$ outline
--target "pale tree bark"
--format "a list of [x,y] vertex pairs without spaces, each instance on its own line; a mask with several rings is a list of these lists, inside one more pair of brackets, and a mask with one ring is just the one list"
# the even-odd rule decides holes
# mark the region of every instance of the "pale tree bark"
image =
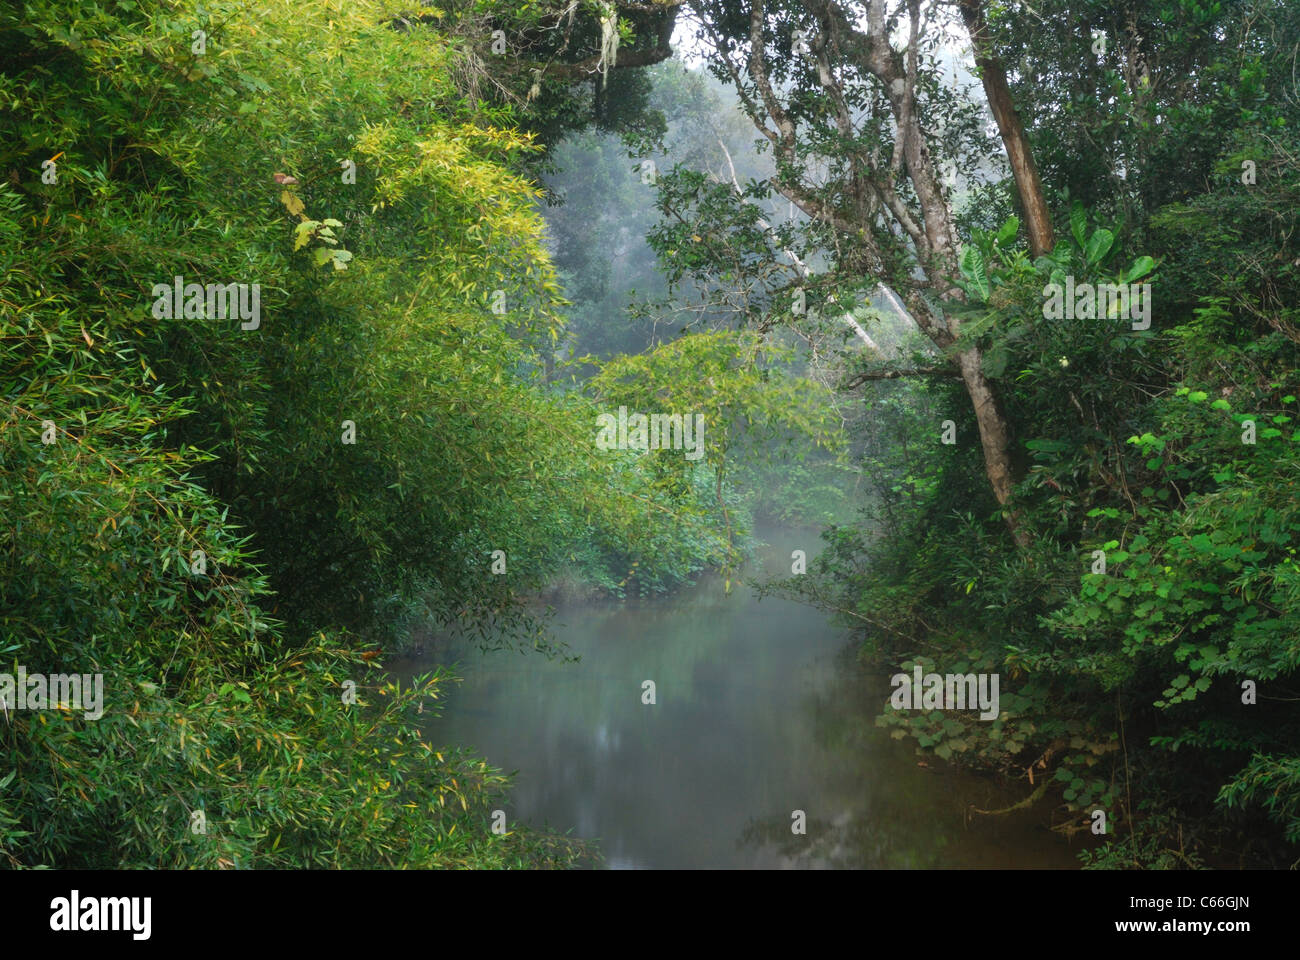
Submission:
[[1042,185],[1025,131],[1011,97],[1004,67],[993,49],[983,11],[982,0],[960,0],[960,10],[970,36],[976,62],[988,103],[1003,141],[1021,202],[1032,254],[1036,257],[1050,253],[1055,244],[1052,222]]
[[[882,261],[874,240],[874,218],[887,218],[898,235],[913,247],[928,289],[939,305],[933,308],[919,288],[904,292],[904,301],[923,332],[949,357],[964,383],[977,423],[987,479],[997,502],[1006,507],[1015,488],[1010,429],[983,368],[982,351],[974,344],[952,352],[960,334],[960,320],[942,304],[960,302],[965,296],[953,280],[958,276],[958,241],[953,217],[922,126],[915,98],[920,26],[920,0],[907,0],[909,43],[902,53],[890,46],[884,0],[865,3],[865,16],[850,17],[835,0],[807,0],[806,7],[818,19],[819,33],[810,46],[819,83],[833,109],[835,126],[846,141],[853,140],[855,123],[837,66],[844,63],[875,77],[885,92],[896,131],[892,156],[887,160],[862,147],[848,155],[850,180],[845,186],[845,201],[831,206],[796,174],[776,178],[775,188],[812,218],[822,220],[859,242],[858,260],[868,271]],[[749,48],[738,55],[747,62],[735,63],[714,34],[715,48],[758,131],[772,143],[776,156],[796,169],[797,131],[793,116],[784,108],[770,81],[763,35],[764,3],[760,0],[751,2]],[[1015,541],[1023,547],[1029,541],[1016,512],[1006,508],[1002,514]],[[904,175],[911,182],[916,204],[911,204],[895,190],[896,177]]]

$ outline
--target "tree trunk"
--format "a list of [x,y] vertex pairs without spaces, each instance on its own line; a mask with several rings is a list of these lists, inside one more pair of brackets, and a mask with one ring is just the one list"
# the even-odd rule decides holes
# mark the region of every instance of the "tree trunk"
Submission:
[[961,0],[960,9],[971,39],[977,65],[989,105],[1005,147],[1025,215],[1032,254],[1037,257],[1051,252],[1055,244],[1052,222],[1028,140],[1011,98],[1004,68],[992,48],[980,0]]
[[[776,188],[812,218],[859,239],[866,264],[882,263],[873,241],[874,217],[889,217],[914,250],[929,290],[942,303],[960,303],[965,295],[957,284],[959,243],[951,208],[936,170],[916,100],[921,43],[921,0],[907,0],[909,39],[901,52],[889,40],[894,25],[882,0],[865,4],[866,22],[850,17],[835,0],[805,0],[805,6],[817,16],[819,31],[809,49],[816,58],[816,81],[825,92],[836,126],[847,144],[854,141],[858,123],[835,64],[850,63],[861,73],[875,76],[887,98],[896,129],[892,156],[886,157],[866,147],[850,148],[851,181],[843,186],[851,201],[841,205],[828,202],[790,173],[777,177]],[[747,72],[751,86],[747,92],[740,65],[731,62],[729,49],[715,36],[719,55],[747,111],[780,160],[793,169],[799,165],[796,115],[782,104],[770,77],[765,48],[766,14],[764,0],[750,0]],[[966,344],[953,359],[965,384],[978,424],[987,477],[1013,539],[1022,546],[1029,542],[1017,512],[1006,508],[1014,487],[1009,426],[997,405],[994,390],[982,371],[982,352]],[[955,313],[926,303],[920,283],[900,292],[921,330],[947,355],[960,337],[960,322]],[[1043,203],[1035,236],[1050,241],[1051,224]],[[896,188],[903,171],[915,194],[914,207]],[[1027,145],[1016,157],[1029,159]]]
[[[995,393],[982,368],[982,352],[973,348],[957,354],[956,359],[976,416],[988,479],[998,503],[1005,506],[1011,495],[1014,484],[1013,466],[1010,457],[1011,441],[1007,423],[998,406]],[[1029,544],[1029,539],[1023,528],[1018,511],[1004,512],[1004,518],[1017,545],[1023,548]]]
[[[902,158],[922,211],[927,255],[922,268],[941,302],[961,302],[965,296],[956,284],[958,252],[957,233],[950,208],[932,160],[915,101],[915,65],[893,55],[882,23],[872,37],[875,42],[870,65],[886,85],[902,145]],[[987,476],[997,502],[1005,508],[1014,488],[1010,429],[996,401],[995,391],[983,371],[982,350],[972,345],[955,357],[977,420]],[[941,324],[936,317],[922,327],[941,350],[948,347],[960,337],[960,322],[950,312]],[[1018,512],[1004,510],[1003,516],[1013,540],[1022,547],[1029,543]],[[908,53],[915,58],[917,10],[912,3],[913,31]]]

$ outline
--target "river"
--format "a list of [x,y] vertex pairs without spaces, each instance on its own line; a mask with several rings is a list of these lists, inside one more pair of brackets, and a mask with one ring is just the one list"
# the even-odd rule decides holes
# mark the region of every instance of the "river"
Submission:
[[[813,608],[776,598],[758,599],[750,588],[710,577],[666,599],[559,606],[552,627],[580,662],[549,661],[536,654],[463,648],[453,652],[463,682],[446,688],[442,716],[428,724],[431,742],[469,746],[506,771],[517,771],[507,811],[509,819],[597,840],[610,868],[1075,868],[1075,850],[1047,828],[1045,810],[969,819],[967,808],[999,809],[1023,797],[1028,786],[1009,787],[916,754],[912,744],[896,741],[872,722],[889,696],[886,677],[868,675],[855,661],[856,641]],[[767,534],[781,545],[762,551],[766,575],[788,572],[790,550],[798,546],[812,556],[820,545],[814,534]],[[398,677],[426,670],[433,663],[407,660],[392,665]],[[793,811],[805,812],[806,835],[792,833]],[[655,703],[643,704],[646,680],[654,682]]]

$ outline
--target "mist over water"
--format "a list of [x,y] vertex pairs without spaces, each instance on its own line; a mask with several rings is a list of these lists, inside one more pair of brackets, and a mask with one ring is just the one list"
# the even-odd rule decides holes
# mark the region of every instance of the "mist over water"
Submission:
[[[949,768],[931,756],[921,767],[912,747],[893,740],[873,722],[890,693],[886,676],[868,676],[856,663],[857,642],[813,608],[771,597],[759,600],[749,587],[710,578],[667,599],[566,605],[558,608],[553,631],[581,661],[566,664],[506,651],[483,653],[468,647],[452,651],[464,682],[450,688],[441,717],[427,725],[432,742],[465,745],[516,776],[506,810],[508,819],[597,839],[610,868],[805,868],[1076,867],[1073,849],[1047,829],[1042,813],[966,819],[967,806],[998,809],[1021,799],[1021,793]],[[790,549],[817,550],[814,535],[766,534],[780,545],[764,550],[765,576],[788,572]],[[806,811],[807,836],[790,832],[794,810]],[[645,679],[656,684],[656,704],[641,703]],[[429,668],[429,662],[405,663],[396,672],[407,674]]]

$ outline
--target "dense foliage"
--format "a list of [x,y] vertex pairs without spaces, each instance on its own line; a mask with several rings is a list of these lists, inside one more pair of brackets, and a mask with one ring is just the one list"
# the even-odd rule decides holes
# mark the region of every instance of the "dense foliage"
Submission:
[[[1000,63],[1042,178],[1051,243],[987,123],[979,85],[949,75],[944,47],[970,25],[948,4],[766,3],[252,0],[29,0],[0,14],[0,672],[103,674],[103,717],[89,720],[82,702],[0,713],[0,852],[11,867],[569,866],[592,860],[586,843],[489,824],[508,782],[487,761],[429,740],[429,722],[453,679],[441,668],[401,690],[380,671],[381,656],[428,627],[555,653],[533,599],[559,582],[622,595],[664,593],[711,566],[731,576],[756,520],[827,520],[857,502],[862,518],[830,527],[820,563],[780,587],[864,628],[864,659],[882,671],[994,672],[1003,678],[1000,715],[882,709],[879,723],[924,750],[1025,781],[1025,804],[1051,804],[1061,833],[1085,833],[1104,810],[1108,839],[1083,857],[1098,867],[1294,864],[1300,844],[1300,575],[1295,414],[1300,353],[1300,107],[1293,74],[1300,10],[1285,0],[961,0],[986,23],[981,58]],[[595,418],[619,411],[704,417],[701,451],[601,448]],[[1052,318],[1047,289],[1068,283],[1148,285],[1151,317]],[[706,70],[661,63],[681,13]]]
[[[819,575],[793,588],[865,625],[871,658],[944,672],[991,671],[1003,674],[1002,716],[988,724],[963,714],[883,712],[880,722],[942,757],[997,768],[1024,781],[1030,802],[1054,803],[1061,832],[1088,832],[1097,808],[1110,816],[1109,843],[1084,857],[1097,866],[1291,865],[1300,839],[1299,722],[1294,706],[1300,657],[1296,408],[1298,352],[1295,225],[1300,145],[1290,54],[1300,30],[1294,5],[1275,3],[989,5],[1055,212],[1058,246],[1035,261],[1018,242],[1010,181],[985,184],[963,212],[963,337],[978,341],[1016,438],[1019,476],[1013,505],[1031,536],[1024,547],[1007,539],[983,479],[968,404],[942,377],[868,386],[867,399],[891,441],[873,446],[867,468],[879,493],[868,525],[835,529]],[[1150,282],[1154,306],[1149,330],[1116,316],[1070,321],[1045,317],[1046,285],[1069,275],[1075,283]],[[959,442],[943,446],[938,422],[954,419]],[[1107,54],[1093,46],[1097,30],[1111,37]]]
[[[1,721],[0,847],[12,865],[470,866],[575,862],[582,845],[520,832],[492,834],[488,816],[503,779],[483,762],[424,741],[420,725],[447,685],[438,673],[401,692],[374,675],[374,643],[400,643],[413,622],[477,632],[485,643],[551,644],[523,601],[575,557],[611,585],[632,560],[671,580],[720,555],[721,525],[706,515],[693,530],[661,522],[653,539],[643,532],[674,503],[650,471],[595,450],[591,401],[546,386],[545,369],[562,330],[562,298],[544,243],[535,187],[520,174],[540,147],[512,125],[508,108],[466,94],[481,67],[471,42],[432,28],[402,29],[394,2],[220,3],[192,11],[170,3],[37,2],[0,14],[0,93],[5,181],[0,187],[3,561],[0,573],[0,655],[6,672],[104,674],[104,717],[89,721],[80,710],[8,711]],[[261,311],[237,316],[199,301],[164,310],[157,298],[178,276],[182,283],[258,285]]]

